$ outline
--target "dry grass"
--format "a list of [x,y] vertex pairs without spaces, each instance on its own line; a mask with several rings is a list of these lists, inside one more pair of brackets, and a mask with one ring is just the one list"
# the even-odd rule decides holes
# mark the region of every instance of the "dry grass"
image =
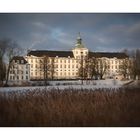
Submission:
[[75,89],[66,89],[62,90],[56,89],[48,90],[50,91],[40,90],[26,91],[26,93],[17,94],[15,93],[0,93],[0,126],[140,126],[140,88],[130,89],[119,89],[117,90],[113,89],[82,90],[84,89],[79,90]]

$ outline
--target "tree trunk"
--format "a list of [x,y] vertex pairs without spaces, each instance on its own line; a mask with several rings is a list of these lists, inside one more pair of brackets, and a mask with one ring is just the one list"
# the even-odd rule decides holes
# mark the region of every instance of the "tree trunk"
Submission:
[[9,78],[10,66],[11,68],[10,64],[9,64],[6,76],[6,79],[5,86],[8,86],[8,82]]
[[103,75],[100,75],[100,78],[103,79]]

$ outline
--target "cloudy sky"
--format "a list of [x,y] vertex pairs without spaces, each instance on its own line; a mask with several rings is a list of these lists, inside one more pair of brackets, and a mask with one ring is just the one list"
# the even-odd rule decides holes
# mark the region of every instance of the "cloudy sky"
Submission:
[[59,13],[53,14],[49,13],[43,14],[0,14],[0,39],[7,38],[13,39],[13,40],[17,41],[20,46],[25,49],[37,49],[60,50],[71,50],[74,46],[76,42],[76,38],[79,31],[83,40],[83,44],[91,51],[118,52],[124,49],[131,49],[140,48],[140,14],[98,14],[76,13],[78,14],[72,13]]

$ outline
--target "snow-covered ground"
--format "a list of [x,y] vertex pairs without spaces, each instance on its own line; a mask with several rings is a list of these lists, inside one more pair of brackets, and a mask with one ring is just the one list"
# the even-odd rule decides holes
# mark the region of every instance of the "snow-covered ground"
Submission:
[[28,90],[30,90],[41,89],[39,90],[46,88],[48,90],[52,89],[53,88],[65,89],[67,88],[84,89],[90,89],[107,88],[119,88],[123,86],[125,84],[131,81],[124,81],[109,79],[105,80],[98,80],[88,81],[84,81],[83,85],[82,86],[81,81],[77,80],[78,81],[51,81],[49,82],[51,86],[38,86],[22,87],[4,87],[0,88],[0,92],[2,93],[3,92],[11,92],[16,91],[16,93],[21,93],[21,91],[24,92]]

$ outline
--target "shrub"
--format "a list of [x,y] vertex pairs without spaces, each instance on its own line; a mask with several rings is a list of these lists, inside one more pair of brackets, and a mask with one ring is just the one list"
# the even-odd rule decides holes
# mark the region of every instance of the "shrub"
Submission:
[[23,91],[23,93],[18,93],[14,92],[10,93],[0,93],[0,126],[140,126],[140,88],[130,89],[132,88],[108,89],[98,89],[94,90],[90,89],[91,90],[85,89],[74,89],[70,88],[65,90],[55,89],[47,90],[43,89],[29,90]]

